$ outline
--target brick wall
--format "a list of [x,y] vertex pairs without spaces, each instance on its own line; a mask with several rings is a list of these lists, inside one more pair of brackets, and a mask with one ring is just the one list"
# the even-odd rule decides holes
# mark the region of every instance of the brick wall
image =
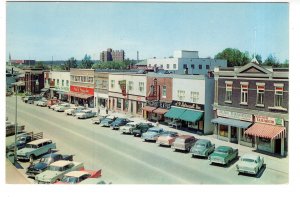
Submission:
[[[159,93],[160,97],[159,100],[164,101],[172,101],[172,88],[173,90],[172,83],[172,78],[162,77],[156,77],[158,86],[160,86],[159,91],[160,91]],[[146,94],[147,97],[150,91],[150,86],[153,85],[153,84],[155,77],[147,77]],[[166,98],[162,98],[162,92],[163,86],[165,86],[167,87],[166,92]]]

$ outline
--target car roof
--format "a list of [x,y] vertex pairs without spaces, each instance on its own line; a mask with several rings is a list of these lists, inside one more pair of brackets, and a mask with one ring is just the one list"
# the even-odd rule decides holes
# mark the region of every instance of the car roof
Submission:
[[28,144],[35,145],[48,141],[50,141],[50,139],[42,138],[44,139],[40,139],[29,142]]
[[241,157],[244,159],[245,158],[254,159],[252,160],[256,160],[260,157],[258,155],[250,154],[245,154]]
[[198,139],[197,142],[208,143],[210,142],[210,140],[204,139]]
[[226,146],[220,146],[216,149],[221,150],[227,150],[232,149],[232,147]]
[[82,175],[89,174],[88,172],[84,171],[70,171],[72,172],[67,172],[69,173],[65,174],[65,176],[76,177],[81,177]]
[[60,160],[55,162],[51,164],[50,165],[50,166],[63,167],[73,162],[65,160],[64,160]]
[[181,135],[177,138],[183,139],[194,138],[194,136],[190,135]]
[[163,128],[157,127],[151,127],[151,129],[150,127],[148,131],[151,130],[161,130]]

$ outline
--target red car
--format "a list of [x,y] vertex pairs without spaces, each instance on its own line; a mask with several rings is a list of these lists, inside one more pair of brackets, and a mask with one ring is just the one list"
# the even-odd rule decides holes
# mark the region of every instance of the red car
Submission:
[[85,170],[77,171],[72,171],[65,174],[61,180],[56,182],[55,184],[77,184],[83,182],[84,182],[84,180],[91,178],[95,179],[95,184],[98,183],[96,182],[101,180],[95,178],[97,178],[101,177],[101,169],[97,171],[87,170],[83,169]]

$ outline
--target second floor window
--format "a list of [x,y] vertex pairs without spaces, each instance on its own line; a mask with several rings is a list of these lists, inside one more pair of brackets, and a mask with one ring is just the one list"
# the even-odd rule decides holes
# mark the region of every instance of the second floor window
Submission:
[[166,68],[169,69],[169,64],[167,64]]
[[194,69],[195,67],[195,65],[193,64],[191,64],[191,68]]
[[185,91],[181,90],[179,90],[177,91],[178,97],[179,100],[184,100],[185,98]]
[[69,84],[69,80],[66,80],[66,85],[68,88]]
[[211,68],[210,67],[209,65],[206,65],[206,68],[207,70]]
[[191,101],[194,102],[198,102],[199,100],[199,92],[191,92]]
[[111,80],[111,88],[114,88],[115,84],[115,80]]
[[241,104],[247,104],[248,102],[248,85],[241,85]]
[[164,86],[162,88],[162,97],[165,98],[166,98],[166,88],[168,87]]
[[187,64],[183,64],[183,68],[186,69],[187,69]]
[[139,82],[139,91],[142,92],[144,91],[144,82]]
[[129,81],[128,85],[128,89],[131,90],[133,90],[133,81]]
[[226,89],[225,98],[225,102],[232,102],[232,84],[226,84]]
[[265,87],[263,86],[257,86],[257,105],[264,105],[264,97]]
[[177,65],[176,67],[176,64],[173,64],[173,69],[176,69]]
[[202,69],[202,65],[200,63],[199,65],[199,69],[201,70]]
[[275,103],[274,101],[275,107],[282,107],[283,97],[283,87],[275,87]]
[[57,86],[59,86],[59,79],[57,79]]
[[62,86],[64,86],[64,80],[62,80]]

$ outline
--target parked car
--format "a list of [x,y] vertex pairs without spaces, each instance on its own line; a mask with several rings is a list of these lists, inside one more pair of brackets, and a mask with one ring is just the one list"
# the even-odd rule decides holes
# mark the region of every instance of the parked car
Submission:
[[35,176],[35,183],[42,184],[50,184],[60,180],[64,175],[65,174],[71,171],[78,170],[83,170],[84,168],[84,166],[82,162],[77,162],[71,161],[61,160],[59,161],[58,161],[51,163],[45,171]]
[[180,135],[182,136],[178,136],[171,145],[171,149],[172,148],[176,150],[180,150],[187,151],[189,152],[191,148],[195,143],[197,140],[194,136],[188,135]]
[[42,96],[36,95],[34,96],[30,96],[27,101],[28,104],[34,104],[34,102],[35,102],[42,99]]
[[56,184],[77,184],[82,182],[88,179],[93,179],[94,183],[95,184],[99,184],[103,180],[99,178],[101,175],[101,168],[100,170],[94,171],[90,170],[74,171],[69,172],[64,175],[61,180],[55,183]]
[[35,140],[28,143],[27,143],[25,147],[17,151],[17,159],[20,160],[27,160],[32,161],[39,156],[40,156],[46,153],[51,153],[52,149],[56,149],[56,144],[51,141],[53,140],[47,139],[38,139],[40,140]]
[[13,142],[6,147],[6,153],[10,151],[14,151],[15,145],[16,144],[17,150],[24,148],[28,142],[32,141],[32,136],[27,133],[20,133],[22,134],[17,134],[16,141],[16,142],[17,143]]
[[56,103],[50,106],[49,108],[53,110],[57,107],[65,103],[63,102],[56,102]]
[[210,162],[210,164],[215,163],[226,165],[227,165],[232,161],[238,157],[238,149],[233,149],[232,147],[226,146],[220,146],[215,149],[215,150],[208,158]]
[[36,104],[37,106],[46,107],[47,105],[48,100],[47,99],[43,97],[43,98],[37,101],[36,100]]
[[236,168],[239,173],[245,173],[250,174],[257,175],[257,174],[263,166],[264,164],[264,158],[258,155],[250,154],[246,154],[242,156],[236,165]]
[[100,116],[92,119],[92,123],[95,124],[101,124],[99,123],[107,117],[106,115],[104,116]]
[[131,122],[129,119],[125,118],[118,118],[112,122],[110,126],[112,129],[118,129],[121,127],[119,126],[123,126],[125,125],[129,122]]
[[132,132],[134,136],[140,136],[144,133],[147,132],[148,129],[154,126],[150,123],[139,123],[133,130]]
[[146,131],[148,132],[143,133],[141,137],[144,141],[156,141],[157,139],[160,135],[160,134],[164,132],[164,130],[162,128],[158,127],[153,127],[151,128],[150,128]]
[[112,116],[108,116],[100,122],[100,126],[105,127],[109,127],[111,124],[116,118],[117,117]]
[[87,109],[85,107],[81,106],[74,106],[70,108],[65,110],[66,111],[64,111],[66,115],[70,115],[75,116],[75,114],[80,112],[85,109]]
[[167,131],[166,131],[162,133],[161,134],[158,138],[156,142],[160,147],[162,145],[167,146],[171,146],[172,144],[178,136],[179,136],[177,132]]
[[82,111],[75,114],[75,116],[79,119],[83,119],[90,118],[96,116],[96,112],[93,112],[93,111],[89,109],[84,109],[86,110],[82,110]]
[[31,163],[31,164],[27,169],[26,173],[28,176],[29,177],[34,177],[38,174],[39,174],[47,169],[47,167],[52,163],[61,160],[73,161],[73,155],[64,155],[57,153],[51,153],[44,156],[40,159],[38,163]]
[[47,106],[50,110],[51,106],[52,106],[60,102],[56,97],[53,98],[48,100],[47,102]]
[[67,109],[70,109],[71,107],[72,106],[68,103],[64,103],[54,108],[55,111],[59,112],[63,112]]
[[29,100],[33,100],[33,96],[25,96],[23,99],[24,102],[27,103],[28,103]]
[[137,126],[138,123],[136,122],[129,122],[125,125],[120,127],[120,130],[122,134],[132,134],[133,129]]
[[190,152],[192,153],[192,157],[197,156],[208,157],[215,149],[215,144],[212,144],[210,140],[203,139],[199,139],[199,141],[198,139],[192,148],[191,148]]

